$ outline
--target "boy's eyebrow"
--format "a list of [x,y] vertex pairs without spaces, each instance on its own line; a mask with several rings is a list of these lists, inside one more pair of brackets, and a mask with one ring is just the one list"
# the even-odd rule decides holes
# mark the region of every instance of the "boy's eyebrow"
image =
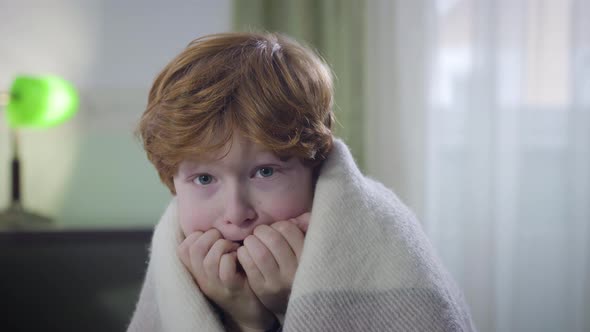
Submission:
[[[193,172],[197,169],[203,167],[211,166],[211,163],[215,163],[217,160],[202,159],[196,160],[198,159],[188,159],[190,160],[185,160],[185,164],[178,170],[184,173],[189,173]],[[273,159],[284,163],[289,161],[293,159],[293,156],[285,155],[280,155],[270,152],[265,152],[260,153],[259,159],[261,155],[264,159],[269,158],[269,157]]]
[[264,152],[263,155],[266,156],[270,156],[274,159],[276,159],[280,161],[281,162],[287,162],[291,160],[292,158],[292,156],[284,155],[279,155],[275,153],[269,152]]
[[277,160],[281,162],[286,162],[293,158],[291,157],[293,156],[285,155],[281,155],[269,150],[259,150],[254,152],[255,158],[256,159],[260,159],[271,158]]
[[193,172],[198,166],[197,164],[190,162],[180,166],[178,169],[179,174],[188,174]]
[[192,172],[196,169],[207,166],[210,162],[211,161],[203,160],[187,159],[189,160],[185,160],[183,165],[179,168],[179,172],[181,170],[187,172]]

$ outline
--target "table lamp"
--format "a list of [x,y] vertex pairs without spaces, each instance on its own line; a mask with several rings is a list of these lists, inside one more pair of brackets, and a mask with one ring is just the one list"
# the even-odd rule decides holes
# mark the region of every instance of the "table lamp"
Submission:
[[0,113],[4,108],[10,132],[10,137],[12,148],[11,177],[11,199],[10,206],[5,210],[0,212],[0,228],[9,228],[13,229],[24,228],[46,227],[51,224],[51,219],[28,211],[24,208],[21,199],[21,172],[19,152],[18,128],[45,128],[57,125],[69,119],[76,113],[79,103],[77,92],[71,84],[61,78],[52,76],[17,76],[8,92],[0,93]]

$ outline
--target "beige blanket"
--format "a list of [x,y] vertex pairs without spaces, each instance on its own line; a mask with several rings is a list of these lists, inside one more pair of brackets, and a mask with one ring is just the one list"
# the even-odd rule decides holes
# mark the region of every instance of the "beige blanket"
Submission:
[[[364,176],[360,173],[346,145],[337,139],[334,148],[322,169],[316,188],[310,222],[301,259],[294,282],[282,331],[475,331],[462,295],[441,265],[415,217],[403,203],[389,190],[379,183]],[[224,331],[223,327],[214,311],[176,255],[176,249],[182,238],[176,215],[176,203],[174,198],[156,227],[152,242],[151,255],[143,288],[128,331]]]

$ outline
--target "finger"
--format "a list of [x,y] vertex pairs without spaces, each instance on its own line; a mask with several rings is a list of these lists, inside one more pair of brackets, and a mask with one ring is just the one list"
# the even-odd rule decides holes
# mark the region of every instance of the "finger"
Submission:
[[237,270],[237,251],[232,251],[221,256],[219,267],[219,276],[220,280],[224,286],[232,290],[240,289],[242,284],[243,284],[244,278]]
[[298,262],[300,261],[301,253],[303,248],[305,236],[301,229],[290,221],[280,221],[275,223],[270,226],[281,234],[285,239],[288,243],[291,249],[294,253]]
[[296,225],[305,233],[307,232],[311,216],[311,212],[307,212],[295,218],[291,219],[294,224]]
[[189,251],[190,245],[200,237],[203,233],[204,232],[197,231],[197,232],[189,234],[189,236],[185,238],[177,248],[177,254],[181,261],[185,267],[190,269],[191,266],[190,262]]
[[245,272],[249,283],[254,289],[263,285],[265,281],[263,274],[261,272],[251,256],[248,249],[244,246],[238,248],[237,253],[238,260]]
[[211,229],[203,234],[195,241],[191,244],[189,249],[190,265],[194,273],[195,273],[199,276],[203,270],[203,261],[207,254],[210,250],[213,245],[217,240],[221,238],[221,233],[215,229]]
[[249,235],[244,241],[244,247],[246,247],[255,264],[263,275],[266,281],[274,280],[274,276],[278,275],[279,271],[279,266],[270,250],[261,241],[257,236],[253,235]]
[[280,270],[284,274],[290,275],[295,272],[297,265],[297,257],[287,241],[280,232],[268,225],[260,225],[254,229],[254,235],[259,239],[272,254]]
[[227,253],[233,251],[237,250],[239,246],[238,244],[224,239],[217,239],[203,260],[203,268],[207,276],[211,280],[219,280],[220,262],[222,256]]

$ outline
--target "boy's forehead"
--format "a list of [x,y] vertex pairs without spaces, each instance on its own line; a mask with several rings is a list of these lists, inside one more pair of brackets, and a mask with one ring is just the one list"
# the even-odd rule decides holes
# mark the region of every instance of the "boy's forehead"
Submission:
[[194,153],[196,154],[186,156],[183,163],[187,165],[195,165],[222,162],[230,156],[230,157],[242,159],[275,159],[284,162],[292,158],[283,154],[279,154],[261,145],[248,141],[234,142],[234,144],[227,144],[223,147],[209,152],[199,153]]

